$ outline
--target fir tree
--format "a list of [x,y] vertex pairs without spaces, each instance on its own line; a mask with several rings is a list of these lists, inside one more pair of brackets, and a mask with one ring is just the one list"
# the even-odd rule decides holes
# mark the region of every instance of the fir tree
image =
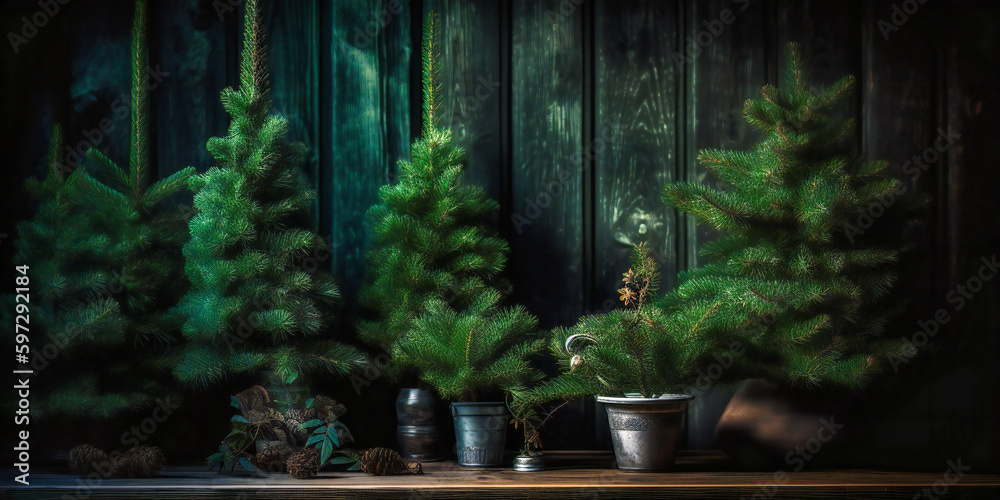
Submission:
[[538,375],[529,362],[543,346],[538,336],[536,319],[522,307],[504,308],[497,278],[505,266],[508,244],[487,226],[499,210],[496,202],[487,198],[481,188],[462,184],[464,151],[452,143],[450,131],[439,127],[438,40],[438,16],[432,12],[424,25],[423,68],[423,135],[412,144],[412,161],[399,161],[401,175],[398,183],[380,188],[379,201],[368,213],[372,235],[367,282],[360,301],[377,317],[363,324],[361,337],[389,349],[396,371],[415,367],[423,381],[436,388],[442,397],[469,400],[498,389],[510,390],[522,386]]
[[[453,143],[450,130],[438,127],[440,109],[438,76],[437,17],[433,12],[424,26],[423,69],[423,135],[412,144],[410,161],[399,161],[400,176],[397,183],[383,186],[379,192],[379,203],[371,207],[366,215],[372,242],[367,257],[367,275],[358,300],[369,319],[361,323],[360,338],[393,353],[396,342],[414,328],[414,323],[425,311],[429,299],[437,298],[454,311],[464,311],[493,283],[505,265],[509,245],[488,227],[500,207],[496,202],[486,197],[481,187],[461,184],[464,150]],[[411,366],[401,359],[394,359],[392,368],[397,373]]]
[[[764,377],[780,383],[808,386],[825,385],[859,389],[884,367],[890,352],[901,352],[900,340],[886,338],[886,324],[901,307],[891,296],[901,244],[898,223],[903,201],[891,208],[883,202],[896,197],[897,181],[889,176],[886,161],[865,161],[850,154],[854,130],[853,120],[835,118],[834,107],[854,91],[854,77],[845,77],[824,90],[814,92],[796,44],[787,48],[784,86],[765,85],[761,98],[746,101],[744,117],[765,136],[751,151],[702,150],[698,161],[731,188],[726,191],[688,182],[667,186],[664,200],[721,231],[724,235],[701,250],[714,261],[681,277],[680,284],[664,303],[683,328],[677,335],[709,340],[724,353],[741,346],[727,377]],[[887,214],[865,232],[854,226],[860,214],[868,214],[874,206]]]
[[239,90],[228,88],[222,92],[222,103],[232,118],[227,137],[209,139],[208,149],[219,165],[191,179],[197,213],[190,222],[191,239],[184,247],[186,270],[192,286],[179,307],[187,319],[182,330],[190,346],[174,371],[183,382],[204,385],[219,381],[224,375],[270,369],[288,383],[310,370],[344,374],[364,364],[364,355],[356,349],[333,341],[325,328],[340,294],[330,274],[303,266],[304,259],[325,251],[325,241],[313,230],[311,208],[316,193],[307,187],[297,166],[306,149],[302,142],[287,143],[288,121],[270,112],[266,52],[261,16],[256,0],[246,2]]
[[[832,108],[853,91],[854,81],[850,76],[815,94],[806,77],[801,55],[794,44],[787,49],[784,87],[764,86],[763,98],[747,101],[743,115],[766,135],[751,151],[702,150],[698,161],[731,187],[726,191],[694,183],[677,183],[666,187],[665,200],[720,230],[724,236],[701,249],[713,262],[681,275],[675,290],[655,298],[648,285],[655,282],[655,262],[639,246],[620,293],[628,309],[583,318],[572,328],[555,332],[552,347],[564,373],[534,389],[517,392],[516,404],[523,409],[547,401],[596,394],[618,395],[635,392],[646,396],[760,376],[786,385],[861,388],[888,362],[892,353],[906,352],[902,341],[885,338],[886,323],[900,306],[891,294],[900,245],[898,223],[909,202],[888,208],[881,200],[893,199],[898,184],[888,175],[886,161],[867,162],[850,156],[853,121],[833,119]],[[887,213],[868,231],[859,230],[855,221],[876,205]],[[711,369],[725,359],[724,370]]]
[[686,337],[677,334],[684,326],[681,318],[671,315],[671,311],[661,305],[656,295],[659,277],[658,264],[645,244],[639,244],[633,249],[632,266],[623,276],[620,298],[625,308],[581,318],[577,324],[568,329],[555,329],[551,343],[551,350],[560,364],[562,374],[536,387],[516,391],[514,407],[526,413],[542,403],[559,399],[570,399],[591,394],[617,396],[636,393],[646,398],[676,392],[695,383],[697,362],[710,348],[712,344],[692,336]]
[[[45,339],[45,345],[35,345],[31,357],[31,366],[36,372],[32,384],[44,398],[38,405],[37,413],[110,416],[123,409],[134,407],[146,399],[140,395],[102,390],[100,357],[104,348],[118,343],[123,323],[119,305],[109,294],[109,285],[112,281],[111,264],[107,260],[112,244],[108,237],[95,229],[97,215],[89,206],[79,204],[79,179],[84,170],[68,168],[60,156],[63,149],[61,129],[55,126],[48,152],[48,169],[44,179],[29,178],[25,184],[26,190],[38,204],[37,214],[32,220],[19,222],[15,264],[28,266],[30,299],[29,306],[31,323],[23,326],[30,328],[32,338]],[[12,336],[21,333],[20,329],[11,327]]]
[[[52,156],[53,165],[44,183],[29,183],[29,189],[47,198],[38,216],[46,222],[25,228],[25,252],[50,247],[54,255],[42,267],[41,283],[47,300],[59,300],[53,307],[45,307],[42,315],[48,317],[46,329],[58,339],[59,357],[52,365],[73,366],[72,374],[58,369],[41,374],[61,387],[49,390],[49,403],[41,408],[52,412],[110,416],[169,393],[169,350],[179,337],[180,321],[169,311],[187,286],[180,265],[180,246],[186,237],[181,211],[162,202],[181,189],[193,170],[188,168],[149,185],[148,119],[149,97],[145,79],[147,67],[146,26],[146,0],[136,0],[131,43],[130,159],[127,171],[94,149],[87,152],[87,164],[97,172],[94,177],[79,167],[64,180],[65,168]],[[56,229],[57,234],[46,234],[42,231]]]
[[195,171],[190,166],[150,185],[149,130],[149,89],[146,80],[148,57],[146,38],[147,0],[136,0],[131,49],[130,153],[128,169],[123,169],[96,149],[88,150],[87,160],[101,176],[95,177],[81,173],[82,200],[111,212],[100,229],[115,243],[112,249],[117,285],[114,296],[119,303],[125,319],[125,329],[137,346],[164,346],[175,344],[180,336],[181,319],[171,311],[188,286],[183,273],[181,247],[188,237],[184,212],[177,206],[166,202],[169,198],[185,190],[188,179]]

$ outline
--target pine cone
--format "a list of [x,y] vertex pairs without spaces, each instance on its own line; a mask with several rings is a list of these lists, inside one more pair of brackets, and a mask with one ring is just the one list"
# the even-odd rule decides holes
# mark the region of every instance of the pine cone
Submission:
[[265,444],[257,452],[255,456],[252,460],[253,465],[263,471],[271,471],[271,465],[276,462],[281,463],[282,447],[275,444]]
[[303,442],[308,439],[311,430],[303,429],[299,425],[310,420],[317,418],[318,414],[314,408],[305,408],[297,409],[293,408],[288,410],[284,416],[284,421],[293,432],[296,438],[299,442]]
[[359,461],[361,464],[362,470],[370,475],[379,476],[405,474],[422,474],[422,466],[420,462],[410,465],[404,462],[396,451],[390,449],[379,447],[364,450],[359,457]]
[[337,419],[346,413],[346,407],[342,404],[337,403],[335,400],[327,396],[319,395],[314,398],[312,407],[317,410],[317,417],[326,421],[329,421]]
[[299,479],[308,479],[314,477],[318,473],[319,465],[319,454],[314,448],[306,448],[301,451],[294,453],[289,457],[286,465],[289,473],[292,477]]
[[86,475],[95,472],[107,471],[109,458],[105,452],[89,444],[81,444],[71,449],[69,463],[71,470],[82,475]]
[[142,445],[126,451],[111,464],[111,477],[118,478],[134,478],[153,477],[157,475],[165,462],[165,458],[161,450],[157,447],[151,447],[146,445]]

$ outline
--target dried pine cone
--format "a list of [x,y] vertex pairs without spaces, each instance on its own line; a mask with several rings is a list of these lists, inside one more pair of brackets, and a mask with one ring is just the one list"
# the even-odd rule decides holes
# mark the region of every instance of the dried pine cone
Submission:
[[306,448],[291,455],[287,461],[287,469],[290,475],[298,479],[308,479],[314,477],[318,473],[319,465],[319,454],[314,448]]
[[84,475],[94,472],[107,471],[109,458],[105,452],[89,444],[81,444],[71,449],[69,464],[72,471]]
[[328,421],[336,419],[342,416],[346,413],[346,407],[342,404],[337,403],[335,400],[327,396],[319,395],[314,398],[312,407],[317,410],[318,418]]
[[360,454],[359,459],[363,471],[374,476],[379,476],[405,474],[422,474],[422,466],[420,462],[410,465],[404,462],[396,451],[389,449],[380,447],[376,447],[364,451]]
[[293,408],[288,410],[284,416],[284,421],[293,432],[298,441],[303,442],[309,438],[310,431],[306,429],[302,429],[300,425],[310,420],[317,418],[318,414],[314,408],[305,408],[297,409]]
[[152,477],[157,475],[165,462],[165,458],[161,450],[157,447],[151,447],[146,445],[142,445],[126,451],[111,464],[111,477],[120,478],[131,478]]
[[269,471],[271,465],[276,462],[281,463],[282,447],[274,444],[265,444],[257,452],[255,456],[252,460],[253,465],[264,471]]

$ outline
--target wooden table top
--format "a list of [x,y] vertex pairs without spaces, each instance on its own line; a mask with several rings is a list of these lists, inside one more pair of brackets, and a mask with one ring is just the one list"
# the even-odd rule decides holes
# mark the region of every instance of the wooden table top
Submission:
[[320,498],[601,498],[652,498],[833,499],[854,499],[971,498],[1000,499],[1000,475],[967,473],[960,477],[939,472],[893,472],[866,470],[817,470],[798,472],[736,472],[717,470],[718,459],[701,455],[681,456],[676,471],[652,473],[624,472],[611,468],[613,457],[602,454],[552,454],[550,469],[539,472],[516,472],[509,468],[466,468],[451,462],[424,463],[424,475],[376,477],[356,472],[323,472],[313,480],[296,480],[285,474],[268,474],[259,476],[220,474],[195,467],[168,467],[155,479],[88,479],[69,474],[32,473],[29,487],[13,483],[8,475],[0,489],[0,498],[281,498],[285,499]]

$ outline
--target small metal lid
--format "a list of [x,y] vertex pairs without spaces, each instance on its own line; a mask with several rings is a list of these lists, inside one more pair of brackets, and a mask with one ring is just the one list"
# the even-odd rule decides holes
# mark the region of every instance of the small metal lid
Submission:
[[513,466],[513,470],[523,472],[527,472],[540,471],[545,469],[544,458],[541,454],[532,456],[519,455],[514,459]]

